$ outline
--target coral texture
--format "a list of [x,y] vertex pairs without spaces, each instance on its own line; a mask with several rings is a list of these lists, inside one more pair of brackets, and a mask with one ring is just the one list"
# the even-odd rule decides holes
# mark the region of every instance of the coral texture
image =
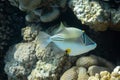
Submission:
[[40,30],[40,27],[39,26],[31,25],[32,26],[28,26],[22,29],[22,32],[23,40],[28,41],[33,41],[38,34]]
[[96,73],[95,76],[91,76],[87,79],[90,80],[120,80],[120,66],[118,66],[115,68],[114,69],[111,73],[107,71],[101,71],[100,73]]
[[109,26],[109,28],[112,27],[112,29],[117,30],[120,28],[120,26],[120,4],[117,9],[111,8],[111,5],[110,4],[103,1],[97,0],[70,0],[69,5],[69,6],[74,12],[74,13],[79,20],[81,20],[82,23],[90,26],[90,28],[92,28],[97,31],[102,31],[106,30]]
[[14,44],[20,40],[21,39],[20,36],[20,27],[21,29],[23,25],[24,27],[24,14],[21,14],[22,12],[15,8],[11,5],[9,4],[8,0],[0,0],[0,80],[7,80],[6,73],[5,75],[4,68],[4,57],[10,45]]
[[62,72],[63,71],[69,68],[70,68],[71,65],[69,61],[68,62],[68,57],[65,53],[65,51],[60,50],[54,43],[50,43],[46,48],[42,48],[41,44],[42,44],[39,38],[40,34],[40,26],[27,26],[27,27],[22,29],[22,33],[24,41],[24,42],[19,43],[10,47],[9,50],[6,55],[5,60],[5,67],[4,69],[7,75],[9,80],[42,80],[58,80]]
[[[94,77],[94,75],[98,76],[96,74],[101,72],[102,71],[106,71],[111,72],[112,71],[114,67],[111,63],[104,59],[93,55],[89,55],[91,56],[83,56],[79,58],[76,62],[76,66],[74,66],[66,71],[64,73],[61,77],[60,80],[100,80],[98,79],[96,78],[98,77]],[[118,68],[113,71],[119,72],[119,67],[116,67]],[[84,63],[86,64],[83,64]]]
[[58,17],[60,13],[60,9],[58,8],[65,8],[66,2],[68,0],[33,0],[35,1],[27,0],[9,0],[12,5],[17,7],[22,11],[28,12],[27,13],[26,17],[25,17],[28,22],[40,22],[38,21],[46,22],[50,22],[54,20]]
[[[12,36],[11,32],[12,34],[12,28],[11,30],[9,26],[4,26],[4,25],[3,23],[0,27],[0,50],[3,50],[6,45],[7,47],[8,43],[7,41],[9,41],[11,36]],[[5,21],[4,23],[7,25],[8,23]],[[4,22],[0,21],[0,24]],[[2,15],[1,14],[1,16],[2,16]]]

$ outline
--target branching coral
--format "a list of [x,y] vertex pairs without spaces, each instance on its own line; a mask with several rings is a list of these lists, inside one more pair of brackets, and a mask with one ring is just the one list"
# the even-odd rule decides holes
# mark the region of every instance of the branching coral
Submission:
[[54,20],[58,17],[60,13],[60,9],[58,8],[65,8],[66,2],[68,0],[8,0],[12,3],[11,4],[17,7],[22,11],[23,11],[27,12],[26,19],[28,22],[36,22],[40,21],[45,22],[50,22]]

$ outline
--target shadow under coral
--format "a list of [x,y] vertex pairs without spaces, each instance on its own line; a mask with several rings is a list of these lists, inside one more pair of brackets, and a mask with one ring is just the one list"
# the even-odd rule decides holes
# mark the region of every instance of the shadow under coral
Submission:
[[7,51],[9,47],[10,46],[14,44],[19,42],[19,40],[20,42],[22,38],[21,35],[21,29],[24,25],[25,27],[24,13],[21,12],[16,8],[10,5],[8,1],[7,0],[3,0],[1,1],[0,2],[0,80],[7,80],[7,76],[4,71],[4,64],[5,66],[4,62],[4,58],[5,54]]

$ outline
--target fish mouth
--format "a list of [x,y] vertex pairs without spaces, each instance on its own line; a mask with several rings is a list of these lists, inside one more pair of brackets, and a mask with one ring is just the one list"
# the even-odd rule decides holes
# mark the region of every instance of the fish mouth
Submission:
[[84,33],[83,33],[82,37],[82,41],[85,46],[94,45],[98,46],[97,45],[97,44]]

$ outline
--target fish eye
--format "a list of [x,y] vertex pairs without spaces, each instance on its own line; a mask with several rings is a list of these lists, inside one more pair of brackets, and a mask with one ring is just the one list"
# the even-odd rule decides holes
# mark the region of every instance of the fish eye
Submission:
[[71,49],[69,48],[68,48],[64,51],[68,54],[72,53],[71,52]]

